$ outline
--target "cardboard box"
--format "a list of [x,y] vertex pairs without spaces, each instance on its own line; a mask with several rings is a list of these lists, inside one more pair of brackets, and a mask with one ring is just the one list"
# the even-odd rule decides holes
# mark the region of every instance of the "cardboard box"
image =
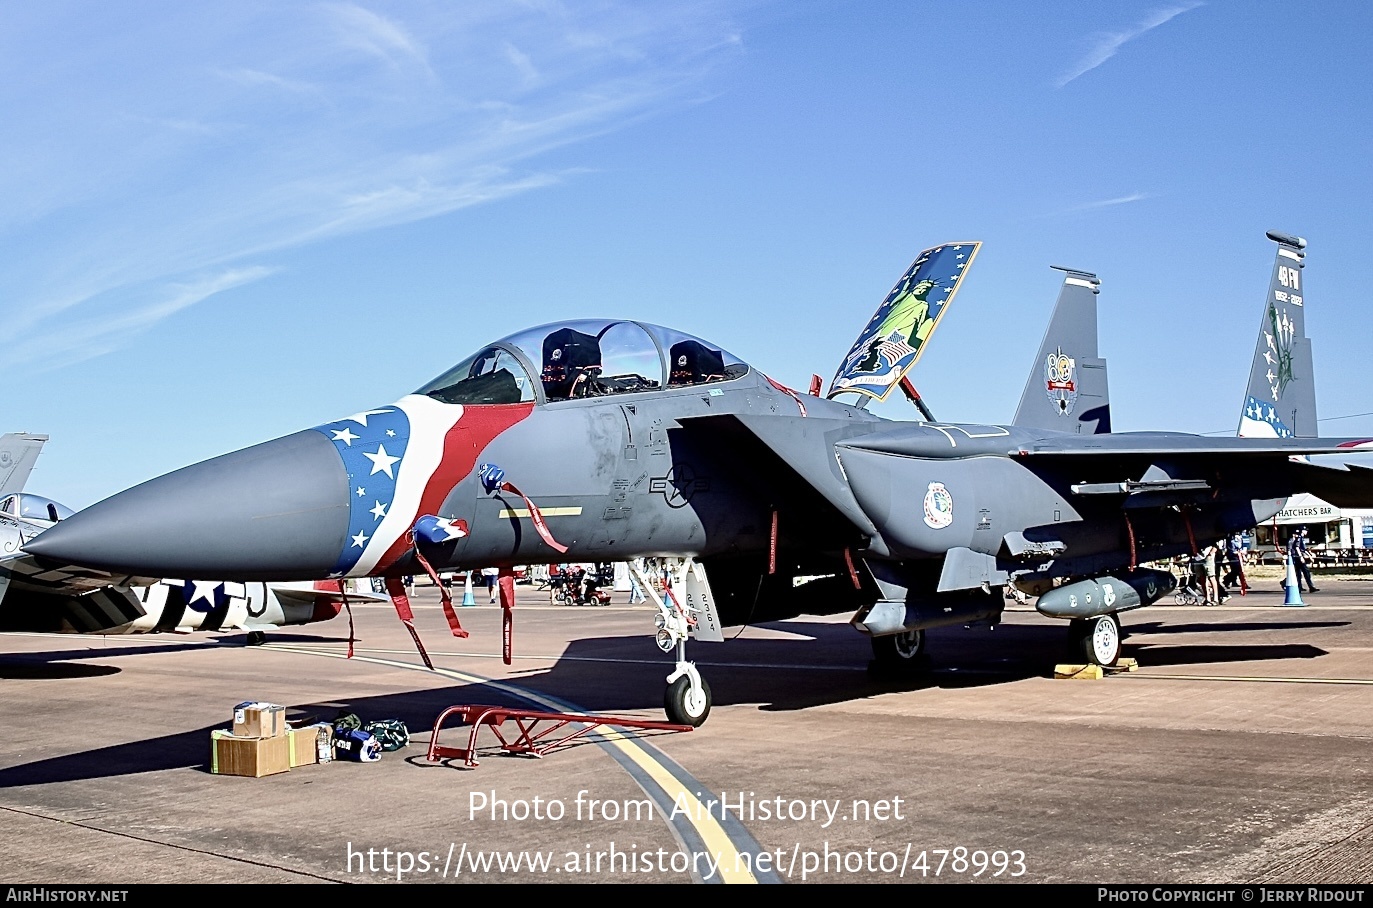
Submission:
[[236,736],[222,730],[214,730],[212,734],[211,773],[255,777],[289,771],[291,765],[290,739],[284,735],[273,737],[246,737]]
[[269,703],[257,702],[245,702],[237,705],[234,709],[232,734],[238,737],[270,737],[285,736],[288,730],[285,707]]
[[315,724],[289,729],[287,737],[290,743],[290,764],[292,768],[299,766],[332,761],[332,745],[331,741],[332,727],[326,724]]

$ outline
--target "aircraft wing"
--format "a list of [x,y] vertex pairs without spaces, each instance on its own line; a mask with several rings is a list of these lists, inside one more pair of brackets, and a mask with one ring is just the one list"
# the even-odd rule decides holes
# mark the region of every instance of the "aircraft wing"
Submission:
[[[54,562],[19,550],[0,558],[0,628],[11,630],[29,630],[46,629],[53,620],[63,621],[74,630],[93,633],[132,622],[143,616],[145,611],[132,587],[136,584],[152,583],[149,579],[115,575],[102,571]],[[0,551],[10,548],[6,530],[17,532],[14,527],[0,527]]]
[[1198,456],[1203,455],[1283,457],[1326,454],[1354,454],[1363,449],[1373,449],[1373,439],[1265,438],[1244,438],[1189,436],[1170,433],[1120,433],[1096,436],[1048,438],[1027,443],[1011,454],[1022,457],[1041,456],[1097,456],[1105,454],[1124,456],[1132,455],[1153,456]]
[[[871,423],[819,417],[798,418],[749,414],[726,414],[680,420],[683,429],[699,434],[710,447],[728,451],[732,470],[748,470],[756,483],[767,483],[775,495],[814,509],[828,507],[864,534],[875,535],[876,529],[853,496],[833,454],[834,444],[850,436],[870,431]],[[816,520],[817,526],[834,527],[835,520]]]
[[1362,439],[1155,437],[1124,434],[1063,441],[1030,442],[1011,455],[1033,468],[1036,464],[1071,470],[1084,479],[1071,487],[1076,494],[1124,494],[1140,504],[1175,503],[1182,494],[1202,499],[1232,482],[1242,483],[1259,493],[1283,498],[1299,492],[1308,492],[1338,507],[1373,508],[1373,468],[1336,459],[1364,452],[1373,447],[1373,441]]
[[0,600],[4,595],[5,585],[27,588],[51,594],[82,595],[105,587],[147,585],[156,582],[156,578],[145,578],[119,574],[62,563],[21,552],[0,558]]

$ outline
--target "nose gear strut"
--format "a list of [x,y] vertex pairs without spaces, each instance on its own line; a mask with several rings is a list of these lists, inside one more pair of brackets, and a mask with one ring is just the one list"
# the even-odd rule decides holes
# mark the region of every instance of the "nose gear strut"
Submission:
[[658,594],[658,585],[649,580],[638,563],[630,561],[629,568],[639,586],[645,591],[658,610],[655,620],[657,646],[667,654],[676,649],[676,668],[665,678],[668,684],[664,699],[664,709],[669,721],[696,727],[705,722],[711,707],[710,689],[694,664],[686,659],[686,643],[699,623],[693,609],[682,606],[673,588],[685,588],[688,572],[699,572],[704,580],[702,567],[687,558],[670,560],[676,563],[669,568],[669,581],[663,589],[667,602]]

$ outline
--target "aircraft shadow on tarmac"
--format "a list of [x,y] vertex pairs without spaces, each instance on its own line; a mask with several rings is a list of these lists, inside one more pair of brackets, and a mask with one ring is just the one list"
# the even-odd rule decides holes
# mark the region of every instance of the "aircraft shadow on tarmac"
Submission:
[[0,659],[0,680],[64,680],[101,677],[116,674],[121,671],[120,667],[108,665],[93,665],[56,661],[24,661],[9,659]]
[[1222,632],[1321,629],[1347,627],[1351,623],[1346,621],[1265,622],[1245,622],[1214,624],[1205,623],[1187,624],[1167,624],[1158,621],[1129,625],[1123,629],[1130,635],[1141,634],[1173,634],[1207,632],[1211,633]]
[[[877,671],[866,640],[844,624],[792,621],[762,626],[812,640],[743,637],[720,644],[693,643],[688,650],[710,685],[715,706],[755,704],[764,711],[788,711],[893,693],[988,686],[1052,676],[1058,663],[1082,661],[1067,651],[1066,628],[1061,623],[938,628],[927,632],[927,662],[922,671],[906,674]],[[670,661],[632,638],[590,638],[574,641],[550,671],[520,682],[553,693],[575,689],[579,705],[592,711],[653,710],[658,707]],[[1326,651],[1307,644],[1238,643],[1165,644],[1166,634],[1328,628],[1344,626],[1345,622],[1307,622],[1167,625],[1153,622],[1126,628],[1123,655],[1136,657],[1143,666],[1197,665],[1316,658]],[[601,661],[616,658],[642,660],[613,668]],[[1133,637],[1150,635],[1147,643]]]
[[[70,642],[85,641],[88,645],[62,650],[31,652],[0,653],[0,679],[21,680],[61,680],[102,677],[120,672],[119,666],[89,664],[89,660],[107,658],[121,658],[145,654],[184,652],[218,646],[248,646],[246,633],[176,641],[179,635],[157,635],[157,639],[130,645],[120,643],[110,646],[96,644],[93,638],[72,637]],[[346,643],[347,637],[273,633],[271,642],[318,644]]]
[[[868,642],[844,624],[793,621],[766,626],[803,639],[741,637],[721,644],[694,643],[689,654],[709,680],[716,706],[755,704],[763,711],[788,711],[900,692],[983,686],[1051,676],[1055,665],[1066,660],[1063,626],[1006,623],[996,627],[945,627],[928,632],[929,669],[906,677],[884,677],[870,670]],[[504,683],[570,701],[578,711],[660,717],[665,679],[672,665],[643,635],[577,639],[548,670],[508,676]],[[210,730],[228,727],[226,721],[186,732],[85,751],[0,769],[0,789],[183,768],[208,769]],[[382,759],[402,759],[423,768],[460,764],[429,764],[418,749],[427,745],[435,718],[447,707],[457,704],[531,705],[488,683],[470,683],[322,703],[287,704],[289,720],[331,721],[340,714],[352,712],[365,721],[400,718],[411,731],[411,747]],[[1157,641],[1168,634],[1339,627],[1341,622],[1311,622],[1167,625],[1153,622],[1127,627],[1123,652],[1147,666],[1176,666],[1316,658],[1326,651],[1308,644],[1165,644]],[[99,649],[87,647],[0,657],[0,677],[34,679],[81,677],[94,679],[120,671],[116,666],[67,664],[91,659],[204,648],[207,643],[191,642]],[[273,642],[340,643],[347,638],[306,635],[272,635]],[[451,729],[443,735],[446,744],[460,744],[467,732]],[[486,748],[493,740],[486,734],[478,745]]]

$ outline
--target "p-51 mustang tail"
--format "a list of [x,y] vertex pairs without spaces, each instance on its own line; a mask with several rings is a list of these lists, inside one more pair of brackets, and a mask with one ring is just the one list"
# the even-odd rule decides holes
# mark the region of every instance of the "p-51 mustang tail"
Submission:
[[0,436],[0,496],[22,490],[33,467],[44,443],[48,440],[48,435],[36,435],[25,433],[10,433]]
[[1305,239],[1269,230],[1267,237],[1279,244],[1265,303],[1238,432],[1238,436],[1264,438],[1313,437],[1318,436],[1314,377],[1311,344],[1304,331],[1304,282],[1303,278]]
[[1050,322],[1027,380],[1013,423],[1017,427],[1055,430],[1087,435],[1109,433],[1111,425],[1106,361],[1098,356],[1098,338],[1096,302],[1100,281],[1094,274],[1056,266],[1050,266],[1065,273],[1065,279]]

